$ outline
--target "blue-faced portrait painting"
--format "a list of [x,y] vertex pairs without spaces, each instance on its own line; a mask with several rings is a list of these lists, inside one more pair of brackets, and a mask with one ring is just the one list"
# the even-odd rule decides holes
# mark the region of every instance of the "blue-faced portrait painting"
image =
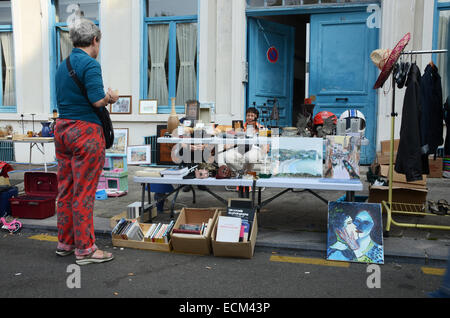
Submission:
[[327,250],[327,259],[332,260],[354,262],[384,264],[383,234],[382,231],[383,228],[381,210],[381,205],[374,203],[344,202],[329,202],[328,207],[328,227]]

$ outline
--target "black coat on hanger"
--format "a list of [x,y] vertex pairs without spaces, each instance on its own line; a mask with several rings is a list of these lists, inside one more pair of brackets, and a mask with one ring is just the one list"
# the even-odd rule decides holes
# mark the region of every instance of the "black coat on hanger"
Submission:
[[410,182],[422,180],[422,174],[429,174],[428,156],[422,154],[421,149],[420,118],[420,111],[421,107],[420,102],[420,87],[421,75],[420,70],[415,63],[412,63],[406,84],[407,85],[402,112],[402,117],[400,133],[400,139],[398,151],[395,164],[395,172],[405,174],[406,180]]
[[444,152],[446,156],[449,156],[450,154],[450,111],[449,98],[447,98],[446,102],[444,105],[444,118],[446,125],[446,137],[444,145]]
[[422,77],[420,86],[421,104],[422,105],[420,126],[423,152],[427,154],[436,154],[438,147],[443,144],[443,121],[444,117],[441,78],[435,65],[430,63],[426,67]]

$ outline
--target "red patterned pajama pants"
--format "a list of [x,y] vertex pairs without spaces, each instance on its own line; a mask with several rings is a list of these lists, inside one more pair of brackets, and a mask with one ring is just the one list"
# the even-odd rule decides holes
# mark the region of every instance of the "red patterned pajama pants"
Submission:
[[94,123],[76,120],[58,119],[55,128],[55,148],[58,165],[58,196],[57,209],[58,249],[69,250],[75,249],[75,255],[80,256],[90,254],[96,250],[93,220],[93,211],[98,181],[105,161],[105,143],[101,126]]

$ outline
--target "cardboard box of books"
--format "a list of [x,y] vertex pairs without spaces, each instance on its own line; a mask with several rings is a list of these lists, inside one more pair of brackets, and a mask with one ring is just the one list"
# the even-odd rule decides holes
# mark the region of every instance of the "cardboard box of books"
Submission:
[[142,223],[134,219],[133,220],[121,218],[111,232],[113,245],[115,246],[149,250],[164,251],[171,252],[171,240],[170,233],[175,223],[172,220],[169,224],[159,223],[154,223],[150,224]]
[[257,234],[258,228],[256,211],[246,199],[229,200],[229,205],[226,212],[220,212],[212,232],[212,246],[214,256],[245,258],[249,259],[253,257]]
[[212,228],[218,215],[218,209],[198,208],[183,208],[172,230],[171,237],[171,241],[174,252],[191,253],[195,254],[208,255],[211,253],[211,236]]

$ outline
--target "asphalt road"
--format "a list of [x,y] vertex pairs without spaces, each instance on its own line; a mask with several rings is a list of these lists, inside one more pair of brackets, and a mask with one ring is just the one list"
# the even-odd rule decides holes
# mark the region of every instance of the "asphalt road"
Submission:
[[323,257],[313,257],[280,251],[256,250],[253,258],[249,260],[171,253],[116,248],[112,247],[110,239],[98,236],[97,242],[100,247],[113,252],[116,258],[109,263],[88,265],[79,267],[75,265],[74,256],[60,257],[55,254],[56,241],[55,233],[38,233],[24,230],[18,234],[12,235],[0,232],[0,298],[142,298],[172,298],[181,304],[185,302],[183,298],[209,299],[216,298],[234,298],[244,300],[248,298],[261,298],[270,303],[277,298],[426,298],[426,293],[439,287],[445,264],[430,265],[399,262],[386,264],[373,268],[363,264],[326,262]]

